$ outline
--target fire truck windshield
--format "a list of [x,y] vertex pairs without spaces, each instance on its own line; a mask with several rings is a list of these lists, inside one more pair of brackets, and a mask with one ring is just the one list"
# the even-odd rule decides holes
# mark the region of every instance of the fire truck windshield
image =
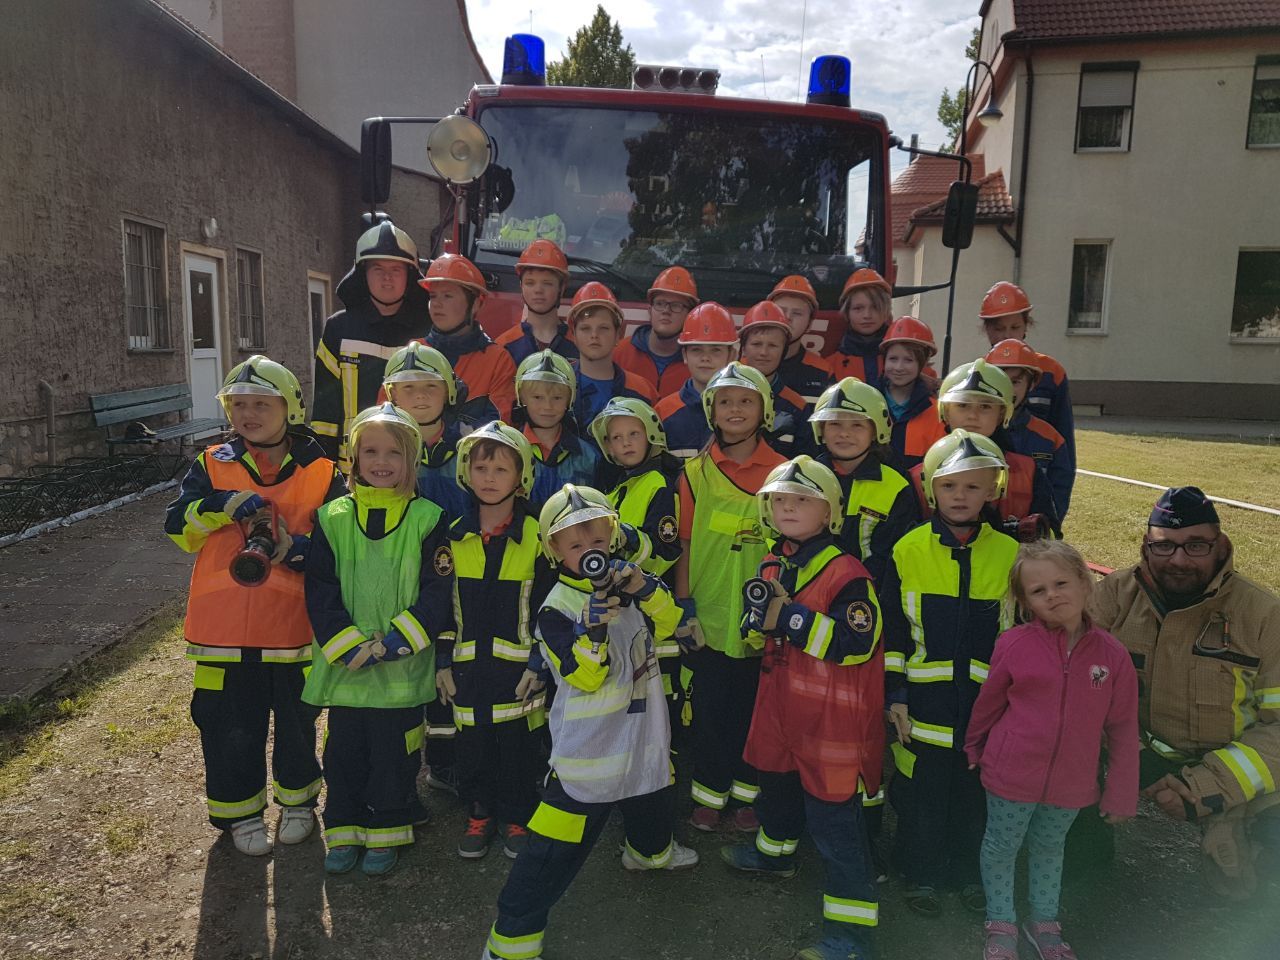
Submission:
[[814,282],[823,305],[834,305],[841,285],[851,270],[872,260],[860,251],[877,250],[885,216],[880,190],[884,145],[875,127],[755,111],[740,113],[633,110],[605,107],[494,104],[483,109],[477,118],[497,144],[497,158],[479,190],[474,256],[484,269],[496,271],[505,287],[514,255],[539,236],[557,241],[571,258],[575,284],[589,278],[604,280],[624,299],[642,299],[652,278],[663,268],[678,262],[694,272],[702,298],[747,305],[764,297],[780,275],[802,273]]

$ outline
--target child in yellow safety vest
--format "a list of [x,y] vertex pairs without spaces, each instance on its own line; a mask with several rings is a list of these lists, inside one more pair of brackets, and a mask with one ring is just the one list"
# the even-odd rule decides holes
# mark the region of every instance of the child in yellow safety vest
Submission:
[[183,551],[196,553],[185,625],[188,658],[195,662],[191,716],[200,731],[205,770],[208,817],[214,826],[231,833],[236,850],[252,856],[268,854],[274,846],[262,816],[267,803],[266,745],[273,716],[272,791],[282,810],[276,837],[283,844],[299,844],[312,833],[322,774],[315,755],[315,725],[319,711],[301,701],[305,671],[311,660],[311,631],[303,602],[303,575],[316,509],[344,492],[336,467],[306,426],[301,386],[288,368],[257,354],[232,369],[218,395],[233,431],[230,439],[200,452],[183,480],[177,498],[166,508],[165,531]]
[[302,693],[305,702],[329,709],[324,750],[326,871],[336,875],[353,869],[364,850],[362,871],[370,877],[387,873],[397,864],[399,847],[414,843],[413,825],[427,816],[415,790],[424,730],[423,708],[434,696],[434,643],[451,626],[452,563],[440,507],[416,495],[416,470],[421,454],[421,437],[413,417],[389,403],[365,410],[353,420],[350,435],[353,464],[348,493],[319,510],[306,575],[306,607],[315,635],[313,664]]
[[741,759],[758,683],[761,649],[744,641],[738,628],[741,620],[741,584],[754,575],[767,549],[753,498],[770,470],[784,461],[761,437],[773,426],[772,390],[762,374],[745,364],[733,361],[712,377],[702,395],[703,410],[715,436],[704,451],[686,461],[679,485],[679,525],[682,553],[674,568],[674,592],[685,614],[682,624],[697,645],[706,644],[690,656],[694,673],[694,774],[691,789],[696,806],[689,823],[702,831],[714,830],[732,798],[734,827],[754,832],[758,825],[751,807],[758,793],[755,771]]

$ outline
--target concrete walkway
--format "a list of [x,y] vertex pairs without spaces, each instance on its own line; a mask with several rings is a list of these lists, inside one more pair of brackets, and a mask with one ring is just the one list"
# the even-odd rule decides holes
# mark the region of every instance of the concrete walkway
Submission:
[[165,604],[186,594],[193,558],[177,549],[162,533],[163,510],[175,491],[169,489],[119,508],[43,534],[0,550],[0,650],[4,651],[5,667],[0,672],[0,702],[29,697],[43,690],[77,664],[119,640],[152,617]]
[[1098,417],[1077,415],[1074,420],[1076,429],[1099,431],[1120,434],[1161,435],[1195,438],[1235,438],[1252,441],[1261,440],[1280,444],[1280,422],[1274,421],[1215,420],[1210,418],[1178,419],[1137,418],[1108,416]]

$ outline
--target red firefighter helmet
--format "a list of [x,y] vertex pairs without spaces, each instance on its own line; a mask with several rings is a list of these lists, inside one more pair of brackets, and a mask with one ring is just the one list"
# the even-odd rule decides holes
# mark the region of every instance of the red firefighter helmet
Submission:
[[739,341],[744,342],[752,329],[757,329],[770,326],[779,328],[790,336],[790,326],[787,318],[779,307],[771,299],[756,304],[746,312],[739,334]]
[[999,342],[988,353],[985,358],[988,363],[1002,368],[1025,368],[1033,374],[1034,379],[1038,379],[1042,372],[1040,356],[1030,345],[1021,340],[1010,338]]
[[780,296],[789,295],[800,297],[808,302],[816,312],[819,306],[817,295],[812,285],[805,277],[798,275],[789,275],[782,278],[775,286],[766,299],[771,302]]
[[869,268],[860,268],[852,273],[846,281],[840,294],[839,303],[842,308],[849,296],[858,290],[870,287],[878,287],[891,294],[893,288],[876,270]]
[[979,319],[986,320],[1030,311],[1033,307],[1026,293],[1020,286],[1008,281],[999,281],[990,288],[983,298],[979,314]]
[[548,270],[555,273],[565,280],[569,277],[568,262],[566,256],[559,246],[549,239],[536,239],[525,248],[518,260],[514,270],[519,277],[524,270],[532,268]]
[[656,278],[648,291],[648,299],[651,303],[657,293],[665,293],[685,298],[696,304],[698,300],[698,294],[696,284],[691,275],[685,268],[678,266],[672,266],[662,271]]
[[733,320],[728,311],[721,305],[712,300],[695,307],[686,318],[677,342],[682,346],[699,345],[736,345],[738,341]]
[[909,316],[901,316],[889,325],[881,342],[880,350],[883,354],[894,343],[913,343],[925,347],[931,357],[936,354],[937,350],[931,329],[922,320]]
[[573,297],[568,317],[568,322],[573,323],[577,316],[586,310],[595,307],[604,307],[614,314],[620,324],[623,320],[623,314],[615,295],[606,285],[598,281],[589,281],[581,286]]
[[487,290],[483,275],[471,261],[463,256],[451,253],[442,253],[431,262],[424,279],[418,282],[429,291],[433,284],[448,282],[456,284],[470,290],[482,298]]

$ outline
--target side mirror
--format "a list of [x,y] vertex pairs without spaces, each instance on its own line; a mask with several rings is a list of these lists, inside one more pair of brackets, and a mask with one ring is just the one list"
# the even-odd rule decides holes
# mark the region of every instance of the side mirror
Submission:
[[947,248],[964,250],[971,245],[975,225],[979,188],[977,184],[955,181],[951,185],[946,202],[942,227],[942,244]]
[[360,178],[362,201],[372,206],[383,203],[388,199],[391,187],[392,145],[391,136],[391,124],[383,119],[376,118],[363,121],[361,129]]

